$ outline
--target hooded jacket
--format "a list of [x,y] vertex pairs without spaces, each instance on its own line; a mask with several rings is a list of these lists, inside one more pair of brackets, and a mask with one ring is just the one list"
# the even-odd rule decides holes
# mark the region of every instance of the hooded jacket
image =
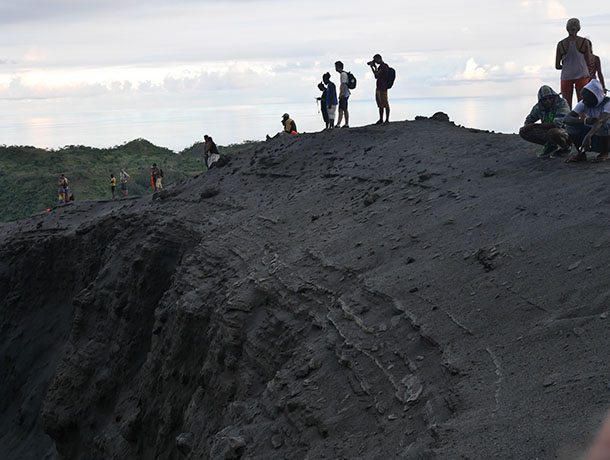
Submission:
[[608,104],[610,98],[605,97],[605,92],[600,82],[594,79],[583,88],[588,90],[594,94],[598,102],[595,107],[587,107],[582,100],[573,108],[574,112],[581,114],[585,114],[589,117],[599,118],[603,112],[610,112],[610,104]]
[[[536,123],[537,121],[541,121],[543,123],[552,123],[559,127],[564,127],[563,118],[570,112],[570,108],[566,100],[565,100],[550,87],[545,85],[538,90],[538,102],[532,109],[530,113],[525,120],[525,125]],[[554,97],[554,104],[548,109],[543,106],[542,100],[547,97]]]

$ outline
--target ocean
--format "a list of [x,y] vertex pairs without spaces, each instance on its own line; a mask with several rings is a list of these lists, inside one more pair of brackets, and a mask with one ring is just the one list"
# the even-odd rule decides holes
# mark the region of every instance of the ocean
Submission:
[[[94,101],[72,104],[69,111],[57,111],[57,104],[52,101],[1,101],[0,106],[0,144],[11,145],[29,145],[48,148],[56,148],[68,145],[85,145],[95,147],[111,147],[138,138],[144,138],[157,145],[167,147],[178,152],[201,140],[204,134],[211,135],[219,145],[239,143],[248,140],[263,140],[267,134],[273,135],[281,129],[280,118],[285,111],[291,114],[301,132],[312,132],[321,130],[324,125],[314,97],[309,102],[249,105],[233,105],[221,107],[173,107],[167,108],[149,107],[145,109],[131,108],[127,106],[119,108],[103,108],[95,105]],[[417,98],[391,99],[391,121],[412,120],[418,115],[429,116],[438,111],[444,111],[457,125],[505,133],[516,133],[535,102],[535,97],[493,97]],[[355,127],[370,124],[377,120],[378,114],[375,102],[371,100],[350,100],[350,126]]]

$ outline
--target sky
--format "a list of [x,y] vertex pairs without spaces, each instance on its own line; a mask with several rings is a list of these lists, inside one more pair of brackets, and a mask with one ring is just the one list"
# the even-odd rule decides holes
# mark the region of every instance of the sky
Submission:
[[[173,120],[193,116],[203,132],[206,123],[231,133],[232,115],[239,110],[242,124],[254,107],[276,108],[283,113],[292,105],[309,103],[318,93],[316,86],[325,71],[333,72],[335,60],[342,60],[360,81],[352,96],[353,101],[374,100],[374,81],[366,63],[377,52],[397,71],[397,81],[390,99],[503,98],[534,97],[540,84],[550,84],[558,90],[559,72],[554,69],[555,44],[566,35],[565,24],[569,17],[579,17],[582,24],[581,35],[591,38],[595,54],[601,56],[603,68],[610,58],[610,1],[525,0],[508,1],[480,0],[418,2],[410,0],[336,0],[332,1],[252,0],[0,0],[0,23],[3,39],[0,45],[0,143],[36,143],[36,129],[46,126],[47,136],[40,141],[54,144],[53,131],[68,130],[79,144],[83,120],[102,127],[114,119],[121,120],[120,136],[133,133],[123,129],[126,124],[137,126],[141,137],[152,138],[162,125],[171,137]],[[276,116],[257,122],[261,130],[278,130]],[[120,139],[110,137],[94,139],[98,143],[116,144]]]

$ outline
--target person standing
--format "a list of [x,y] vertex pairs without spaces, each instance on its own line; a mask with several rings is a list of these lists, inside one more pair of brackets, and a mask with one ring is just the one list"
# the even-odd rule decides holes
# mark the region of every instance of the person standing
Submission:
[[156,162],[155,164],[154,162],[150,169],[151,185],[151,187],[153,191],[154,192],[158,191],[157,186],[157,181],[159,177],[160,171],[159,167],[158,169]]
[[124,198],[128,197],[128,181],[130,177],[128,173],[126,172],[124,168],[121,170],[119,178],[121,191],[122,195]]
[[338,101],[337,95],[336,86],[330,79],[330,73],[326,72],[323,76],[323,82],[326,86],[326,104],[329,120],[329,129],[333,128],[335,124],[335,117]]
[[344,64],[340,61],[335,62],[335,69],[340,75],[340,83],[338,99],[338,118],[336,126],[340,128],[343,117],[345,117],[345,121],[344,128],[349,128],[349,123],[348,100],[351,94],[348,84],[349,79],[348,74],[344,69]]
[[110,185],[111,189],[112,199],[114,201],[116,197],[115,196],[115,192],[117,181],[116,176],[115,178],[114,174],[111,174],[110,177]]
[[[375,124],[389,123],[390,107],[388,98],[389,66],[383,60],[381,54],[376,54],[373,58],[373,60],[367,63],[371,68],[376,80],[376,100],[379,111],[379,119]],[[385,121],[384,118],[384,110],[385,112]]]
[[592,45],[590,44],[591,49],[591,53],[592,60],[589,67],[590,78],[599,80],[605,92],[606,91],[606,87],[604,78],[601,67],[601,61],[598,55],[593,54]]
[[329,119],[328,112],[326,104],[327,91],[326,87],[323,83],[319,83],[318,88],[322,93],[320,97],[315,99],[320,102],[320,111],[322,115],[323,120],[325,123],[325,129],[329,129]]
[[593,61],[591,47],[591,42],[587,39],[577,35],[581,28],[580,21],[576,18],[572,18],[567,21],[566,29],[569,35],[557,44],[556,55],[556,69],[561,71],[561,94],[572,109],[572,100],[574,89],[576,92],[577,98],[577,102],[581,100],[581,92],[584,87],[590,80],[590,76],[589,67]]
[[69,200],[69,181],[63,172],[58,179],[58,200],[60,205],[66,204]]

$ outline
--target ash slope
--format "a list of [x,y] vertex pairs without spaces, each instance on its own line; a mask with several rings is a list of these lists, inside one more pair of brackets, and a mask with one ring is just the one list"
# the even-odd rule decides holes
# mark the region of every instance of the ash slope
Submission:
[[540,459],[573,458],[591,437],[609,405],[608,330],[610,231],[604,227],[608,216],[607,165],[568,165],[534,159],[533,149],[514,136],[487,133],[428,120],[275,139],[243,150],[230,164],[154,197],[113,203],[82,203],[4,227],[0,241],[1,359],[0,448],[2,458],[131,459],[267,458]]

